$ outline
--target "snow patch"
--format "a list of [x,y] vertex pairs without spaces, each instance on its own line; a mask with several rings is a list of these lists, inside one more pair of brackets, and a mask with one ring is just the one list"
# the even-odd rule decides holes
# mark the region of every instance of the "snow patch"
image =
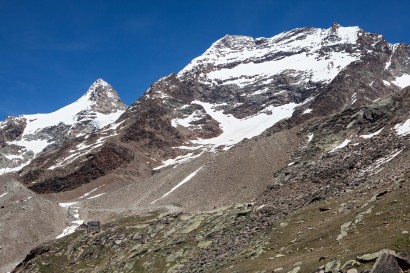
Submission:
[[406,74],[401,75],[403,76],[397,77],[396,77],[394,81],[392,82],[396,85],[402,88],[404,88],[408,86],[410,86],[410,75]]
[[86,193],[79,197],[79,199],[85,198],[86,197],[95,191],[104,186],[106,185],[102,185]]
[[410,118],[403,123],[402,124],[398,124],[393,128],[395,129],[397,134],[401,136],[404,136],[410,133]]
[[399,45],[398,43],[391,45],[388,46],[391,47],[392,52],[389,58],[389,60],[386,64],[385,66],[385,70],[388,70],[386,69],[390,68],[391,64],[391,61],[394,54],[396,50]]
[[27,151],[31,151],[36,155],[42,151],[49,145],[53,143],[52,142],[48,142],[48,140],[19,140],[11,142],[8,143],[14,145],[23,146]]
[[308,55],[305,53],[295,54],[282,59],[258,63],[248,62],[250,63],[242,63],[232,68],[213,71],[208,74],[208,79],[213,80],[231,81],[243,78],[263,78],[280,74],[286,71],[296,71],[301,72],[307,76],[304,81],[307,82],[311,80],[315,82],[330,82],[341,70],[352,62],[358,60],[358,56],[350,55],[340,52],[333,52],[329,59],[320,58],[318,53]]
[[305,110],[302,114],[306,114],[311,113],[313,109],[309,108]]
[[357,93],[354,93],[351,98],[351,102],[352,100],[351,105],[353,105],[357,100]]
[[97,195],[86,198],[86,199],[90,200],[88,199],[93,199],[101,196],[107,194],[105,193],[100,193],[102,194],[97,194]]
[[179,156],[173,159],[168,159],[164,161],[162,161],[162,165],[161,165],[157,167],[153,168],[153,170],[158,170],[168,166],[175,165],[174,168],[178,165],[189,161],[200,156],[204,152],[194,155],[194,153],[187,153],[189,154]]
[[329,153],[331,153],[339,149],[341,149],[347,146],[351,141],[352,140],[347,139],[345,140],[340,144],[330,151]]
[[167,196],[184,184],[189,181],[195,176],[197,175],[197,173],[205,166],[202,166],[195,171],[189,175],[185,178],[169,191],[166,193],[161,197],[157,199],[150,203],[151,205],[155,203],[159,200]]
[[23,159],[23,157],[20,153],[20,155],[9,155],[3,154],[3,156],[7,158],[9,160],[14,160]]
[[77,228],[79,226],[85,221],[81,220],[80,221],[79,211],[79,207],[74,207],[73,205],[77,204],[79,202],[71,202],[69,203],[59,203],[60,206],[67,209],[67,214],[69,218],[70,220],[71,218],[70,224],[65,228],[61,234],[56,237],[56,239],[58,239],[68,235],[74,232]]
[[201,139],[193,140],[192,143],[197,144],[215,146],[213,147],[222,146],[226,146],[226,149],[233,145],[238,143],[247,137],[249,139],[258,135],[274,125],[274,124],[283,119],[291,117],[298,104],[294,103],[291,103],[280,106],[269,106],[262,112],[252,116],[242,119],[236,119],[232,114],[226,115],[220,110],[215,109],[218,105],[198,101],[194,101],[191,103],[201,105],[212,118],[220,123],[220,127],[223,131],[223,133],[216,137],[208,139]]
[[395,150],[390,154],[384,157],[378,159],[365,169],[361,172],[364,174],[371,172],[369,173],[375,174],[381,171],[381,166],[387,163],[393,159],[403,151],[404,150]]
[[9,173],[16,172],[20,170],[24,167],[28,165],[31,162],[29,161],[25,163],[20,165],[20,166],[15,167],[11,168],[5,167],[7,168],[1,168],[0,170],[0,174],[4,174]]
[[91,123],[95,128],[100,129],[106,126],[115,122],[125,111],[123,110],[117,110],[117,111],[112,113],[106,114],[101,113],[97,112],[93,112],[93,114],[95,117]]
[[7,192],[6,192],[2,194],[1,193],[0,198],[3,197],[9,193]]
[[312,140],[314,136],[314,133],[310,133],[308,136],[308,140],[307,143],[310,143]]
[[203,117],[202,113],[200,111],[196,111],[192,113],[192,114],[185,118],[178,118],[171,120],[171,125],[176,128],[177,127],[179,126],[188,127],[192,126],[191,123],[202,119]]
[[381,133],[384,128],[384,127],[379,130],[373,133],[365,135],[360,135],[360,137],[367,139],[373,138],[372,137],[377,135]]
[[64,208],[68,208],[75,204],[79,203],[77,202],[70,202],[66,203],[59,203],[60,206]]

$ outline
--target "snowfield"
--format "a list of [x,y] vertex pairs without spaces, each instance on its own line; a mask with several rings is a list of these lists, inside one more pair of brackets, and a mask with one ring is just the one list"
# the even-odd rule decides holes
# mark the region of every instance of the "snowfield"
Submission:
[[193,101],[192,104],[201,105],[211,117],[220,123],[220,127],[223,131],[223,133],[216,137],[208,139],[199,139],[191,141],[193,144],[206,145],[216,147],[225,145],[227,150],[231,146],[236,144],[246,138],[250,139],[260,134],[281,120],[291,117],[295,109],[300,104],[291,103],[276,107],[272,106],[268,106],[264,111],[253,116],[242,119],[238,119],[231,115],[226,115],[221,111],[214,109],[219,105],[215,104],[212,104],[199,101]]
[[[336,52],[328,52],[326,56],[322,56],[320,49],[324,46],[330,46],[340,44],[356,44],[360,31],[359,27],[339,27],[335,29],[327,29],[313,28],[297,34],[292,31],[282,33],[271,38],[254,38],[246,36],[238,36],[228,35],[217,41],[203,54],[195,59],[177,74],[181,77],[193,70],[198,66],[208,64],[214,67],[222,67],[207,74],[200,75],[204,82],[211,82],[222,79],[223,84],[235,84],[241,87],[251,84],[256,80],[268,79],[273,76],[286,72],[291,72],[302,77],[301,82],[313,81],[318,82],[329,82],[344,68],[351,63],[360,59],[361,55],[357,52],[349,53],[344,51]],[[277,54],[287,53],[285,57],[263,62],[255,62],[255,61]],[[237,63],[233,68],[223,68],[226,63]],[[259,41],[264,41],[262,46],[257,45]],[[339,39],[328,39],[336,35]]]
[[155,203],[159,200],[167,196],[180,187],[184,184],[189,181],[195,176],[197,175],[197,173],[205,166],[202,166],[192,173],[185,178],[175,186],[169,191],[159,198],[150,203],[151,205]]

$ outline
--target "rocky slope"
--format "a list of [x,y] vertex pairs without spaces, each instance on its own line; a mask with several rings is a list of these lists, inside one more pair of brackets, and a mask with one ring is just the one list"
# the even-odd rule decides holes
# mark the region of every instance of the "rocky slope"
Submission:
[[66,226],[66,211],[56,203],[36,194],[29,190],[9,175],[0,176],[0,272],[10,272],[25,256],[33,247],[47,240],[55,239]]
[[[112,222],[108,221],[101,234],[91,237],[80,231],[68,237],[33,250],[15,272],[59,272],[60,262],[65,265],[64,270],[75,272],[340,272],[355,269],[361,272],[406,272],[410,265],[409,254],[410,250],[408,224],[410,211],[408,162],[410,154],[408,149],[410,129],[407,125],[410,106],[410,87],[395,97],[360,108],[350,108],[334,116],[313,120],[306,124],[298,126],[299,134],[306,138],[304,145],[290,157],[287,166],[276,172],[270,186],[251,203],[187,214],[167,213],[158,216],[158,212],[142,216],[135,216]],[[396,271],[382,271],[386,259],[396,263]],[[371,254],[385,248],[393,249],[387,254]],[[340,145],[347,135],[350,143]]]

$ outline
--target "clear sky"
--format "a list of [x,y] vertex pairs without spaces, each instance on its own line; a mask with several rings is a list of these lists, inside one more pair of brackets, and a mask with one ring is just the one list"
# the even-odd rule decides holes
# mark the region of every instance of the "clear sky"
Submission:
[[347,26],[358,25],[367,31],[383,34],[389,42],[399,42],[410,43],[410,22],[409,17],[410,1],[392,0],[388,1],[368,0],[322,1],[296,0],[278,1],[256,0],[206,0],[201,1],[187,0],[114,1],[82,0],[0,0],[0,120],[11,115],[51,112],[78,99],[98,77],[112,84],[126,104],[130,104],[140,97],[149,86],[161,77],[180,70],[192,59],[201,54],[216,40],[227,34],[238,34],[259,37],[270,37],[293,28],[307,26],[327,28],[334,22]]

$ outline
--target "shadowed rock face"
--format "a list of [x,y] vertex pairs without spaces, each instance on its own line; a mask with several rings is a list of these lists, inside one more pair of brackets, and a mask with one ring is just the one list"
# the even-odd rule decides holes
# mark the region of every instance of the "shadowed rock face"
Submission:
[[401,273],[403,272],[394,256],[390,254],[382,254],[382,256],[378,258],[378,259],[371,272],[374,273]]
[[0,145],[6,145],[6,141],[12,141],[18,138],[24,131],[24,129],[26,125],[26,120],[18,118],[10,117],[8,117],[4,123],[2,125],[0,137]]
[[57,176],[40,181],[31,186],[31,182],[36,181],[41,174],[41,170],[37,170],[29,173],[20,178],[24,183],[28,184],[30,189],[38,193],[48,193],[66,191],[71,190],[100,177],[124,165],[133,159],[133,153],[129,150],[123,147],[112,144],[107,144],[99,151],[93,155],[91,154],[85,164],[78,169],[70,173],[63,176]]

